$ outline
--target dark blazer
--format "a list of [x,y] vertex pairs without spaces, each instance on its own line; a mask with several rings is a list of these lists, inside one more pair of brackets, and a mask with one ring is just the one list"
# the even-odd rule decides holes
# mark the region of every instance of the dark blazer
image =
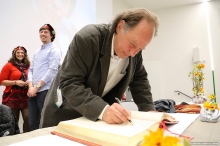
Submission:
[[[83,28],[74,36],[62,65],[49,90],[45,100],[44,106],[42,111],[42,115],[40,127],[56,126],[60,121],[72,119],[82,116],[84,116],[91,120],[96,121],[104,108],[107,104],[111,105],[115,102],[115,97],[121,99],[127,87],[129,86],[135,103],[137,104],[139,111],[144,111],[155,110],[146,71],[142,63],[143,59],[142,58],[141,51],[134,57],[129,57],[129,64],[126,70],[126,74],[118,84],[103,97],[101,97],[105,87],[109,69],[111,53],[111,49],[113,33],[110,32],[110,25],[101,24],[103,25],[88,25]],[[64,100],[63,104],[59,109],[55,104],[57,97],[56,91],[58,86],[61,90]]]

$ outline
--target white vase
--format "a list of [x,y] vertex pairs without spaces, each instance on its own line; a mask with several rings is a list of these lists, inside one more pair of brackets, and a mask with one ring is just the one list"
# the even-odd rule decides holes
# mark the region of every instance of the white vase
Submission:
[[198,95],[200,96],[194,95],[192,98],[192,102],[196,104],[202,104],[207,101],[207,97],[206,96]]
[[217,122],[220,116],[220,114],[219,110],[216,109],[214,110],[207,109],[203,107],[202,108],[200,112],[200,120],[203,122],[208,122],[213,123]]

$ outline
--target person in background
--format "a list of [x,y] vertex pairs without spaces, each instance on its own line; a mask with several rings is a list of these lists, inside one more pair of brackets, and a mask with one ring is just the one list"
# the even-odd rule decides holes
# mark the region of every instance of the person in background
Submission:
[[[150,11],[140,8],[123,11],[121,14],[117,15],[111,24],[102,24],[88,25],[81,29],[74,37],[61,67],[51,86],[46,98],[45,104],[42,113],[42,117],[40,127],[43,128],[57,125],[61,121],[77,118],[83,116],[93,121],[97,121],[99,119],[111,124],[122,123],[128,123],[128,119],[131,119],[131,113],[116,102],[115,97],[121,99],[127,87],[129,86],[134,102],[138,107],[139,111],[155,111],[155,108],[152,97],[151,90],[147,76],[148,75],[143,65],[142,51],[151,41],[153,37],[157,35],[159,23],[158,17]],[[60,106],[56,107],[56,101],[59,101],[60,93],[57,97],[57,86],[61,90],[63,102]]]
[[11,108],[12,108],[13,111],[17,120],[19,120],[20,111],[21,112],[23,119],[24,123],[23,124],[23,132],[29,132],[28,113],[28,98],[27,94],[28,88],[28,69],[30,65],[30,62],[28,58],[27,51],[24,47],[20,46],[19,46],[12,50],[12,56],[5,65],[2,69],[0,75],[0,82],[1,86],[6,86],[6,88],[4,91],[3,95],[2,104],[3,104]]
[[62,54],[60,50],[55,46],[53,42],[55,38],[55,32],[53,28],[50,24],[45,24],[40,28],[39,32],[40,40],[42,41],[42,45],[41,48],[35,51],[31,64],[31,65],[28,71],[29,75],[28,77],[29,85],[29,89],[27,94],[29,97],[28,103],[29,107],[29,121],[30,129],[31,131],[37,129],[39,129],[39,125],[41,116],[41,112],[43,107],[45,98],[53,79],[57,73],[58,71],[58,67],[61,57]]

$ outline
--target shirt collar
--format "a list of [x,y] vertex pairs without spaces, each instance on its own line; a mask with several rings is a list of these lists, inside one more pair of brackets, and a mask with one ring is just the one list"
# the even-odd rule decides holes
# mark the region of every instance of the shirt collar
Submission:
[[41,49],[43,49],[47,47],[52,46],[54,44],[51,42],[44,45],[41,45]]
[[115,35],[114,33],[112,39],[111,52],[111,58],[117,59],[121,59],[116,55],[114,55],[114,35]]

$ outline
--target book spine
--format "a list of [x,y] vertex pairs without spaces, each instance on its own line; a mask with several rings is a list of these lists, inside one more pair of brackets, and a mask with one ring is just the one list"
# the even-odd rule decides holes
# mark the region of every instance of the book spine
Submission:
[[84,140],[80,139],[67,135],[54,131],[51,131],[51,135],[52,134],[65,138],[79,143],[89,146],[103,146],[95,143],[94,143]]

